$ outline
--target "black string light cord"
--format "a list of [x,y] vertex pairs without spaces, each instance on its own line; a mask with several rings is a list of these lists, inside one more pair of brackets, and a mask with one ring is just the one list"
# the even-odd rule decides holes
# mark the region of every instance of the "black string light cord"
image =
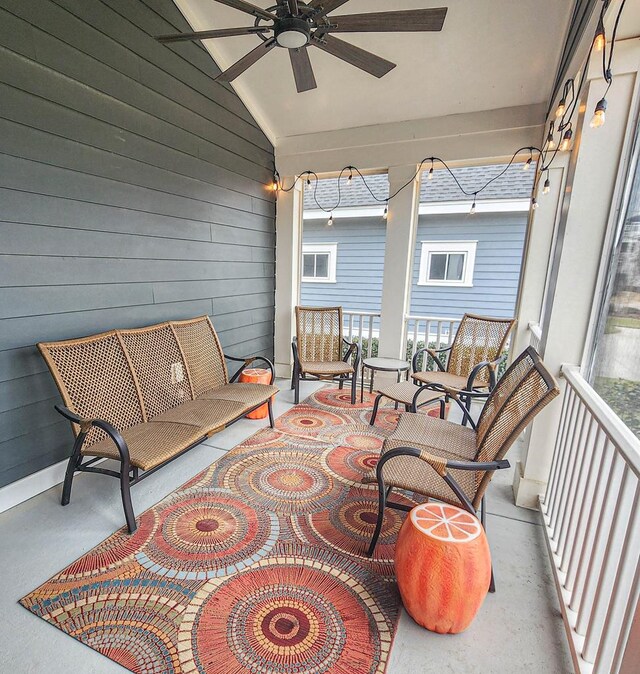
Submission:
[[[626,0],[622,0],[615,21],[608,50],[604,28],[604,18],[611,0],[603,0],[596,31],[586,58],[577,88],[574,78],[567,79],[563,86],[560,102],[556,112],[556,119],[550,122],[547,138],[542,148],[531,146],[520,148],[514,152],[509,162],[501,171],[475,190],[470,191],[465,189],[445,160],[438,157],[429,157],[422,160],[412,178],[387,197],[380,197],[372,190],[361,171],[357,167],[350,165],[342,168],[337,178],[337,202],[331,207],[324,206],[318,201],[317,194],[319,178],[316,172],[308,169],[296,177],[288,188],[282,182],[278,172],[274,170],[274,179],[271,188],[276,192],[291,192],[300,180],[306,180],[308,187],[314,178],[313,199],[317,207],[324,212],[331,214],[330,223],[333,218],[333,212],[341,205],[341,184],[343,176],[348,172],[350,184],[355,174],[359,177],[372,198],[377,202],[385,204],[385,218],[389,201],[394,198],[413,183],[420,173],[424,165],[430,163],[432,172],[436,163],[441,164],[453,179],[463,195],[473,198],[472,212],[475,212],[477,196],[506,173],[519,155],[527,151],[531,154],[527,166],[532,162],[534,152],[538,154],[536,175],[532,192],[536,194],[540,179],[546,173],[545,188],[549,183],[549,171],[559,151],[568,150],[573,134],[573,119],[587,75],[588,67],[595,46],[598,40],[602,40],[602,71],[607,87],[603,96],[596,108],[596,115],[606,109],[606,97],[613,82],[613,77],[611,69],[619,24]],[[553,135],[556,130],[560,135],[560,142],[556,143]],[[532,200],[533,209],[537,207],[535,196]]]

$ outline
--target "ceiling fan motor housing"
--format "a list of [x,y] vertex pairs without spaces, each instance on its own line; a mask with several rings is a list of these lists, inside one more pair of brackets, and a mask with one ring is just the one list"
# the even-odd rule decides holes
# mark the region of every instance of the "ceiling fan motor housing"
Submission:
[[310,28],[309,24],[305,19],[294,17],[290,17],[277,20],[274,29],[276,41],[279,46],[290,49],[295,49],[300,48],[308,44],[310,37]]

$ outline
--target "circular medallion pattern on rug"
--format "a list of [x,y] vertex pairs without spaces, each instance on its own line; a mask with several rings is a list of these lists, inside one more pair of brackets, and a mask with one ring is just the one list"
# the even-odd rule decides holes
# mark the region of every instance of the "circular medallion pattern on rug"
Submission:
[[338,445],[327,450],[322,454],[321,461],[326,470],[334,477],[338,480],[348,485],[361,485],[363,477],[372,471],[376,467],[379,457],[379,452],[375,452],[368,449],[355,449],[351,447],[342,445]]
[[390,626],[371,594],[357,578],[346,571],[342,563],[338,569],[333,564],[306,558],[277,557],[268,559],[268,565],[253,568],[225,580],[212,580],[198,592],[187,612],[180,628],[179,640],[180,658],[184,666],[201,674],[236,674],[243,672],[266,674],[322,674],[326,672],[348,672],[352,674],[371,674],[386,657],[391,641]]
[[352,422],[352,419],[347,416],[335,411],[331,411],[301,404],[295,407],[286,414],[279,417],[276,423],[278,429],[285,432],[293,435],[314,437],[321,431],[328,428],[344,425]]
[[222,477],[222,482],[225,488],[243,495],[248,503],[252,503],[261,509],[281,513],[314,512],[332,507],[342,494],[342,488],[322,467],[318,460],[318,453],[303,449],[293,449],[266,454],[259,450],[250,453],[228,465]]
[[[395,541],[406,515],[403,511],[386,508],[382,528],[373,559],[368,557],[367,553],[376,525],[378,510],[378,491],[364,487],[352,487],[347,496],[333,508],[298,518],[298,534],[312,546],[325,546],[357,558],[361,563],[387,578],[394,578],[393,564]],[[396,502],[412,507],[417,504],[402,495],[394,493],[393,498]]]
[[221,490],[211,491],[196,490],[192,492],[181,492],[179,497],[164,503],[157,513],[160,523],[147,545],[137,553],[136,558],[140,565],[157,574],[182,580],[204,580],[214,577],[222,577],[237,572],[261,559],[270,552],[279,535],[279,521],[276,515],[262,509],[256,510],[236,496]]
[[326,387],[315,392],[310,396],[309,401],[318,406],[324,409],[330,410],[341,409],[350,412],[355,412],[361,410],[366,410],[370,411],[375,395],[364,391],[363,398],[364,402],[360,402],[359,386],[358,389],[355,406],[351,404],[351,395],[350,388],[340,389],[336,387]]

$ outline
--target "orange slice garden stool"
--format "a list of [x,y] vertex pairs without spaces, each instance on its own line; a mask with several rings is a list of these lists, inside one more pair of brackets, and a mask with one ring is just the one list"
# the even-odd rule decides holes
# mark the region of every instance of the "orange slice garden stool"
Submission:
[[488,592],[491,576],[491,557],[485,533],[480,521],[471,513],[452,505],[433,502],[419,505],[412,509],[402,526],[396,545],[395,560],[396,574],[400,593],[406,610],[417,623],[432,631],[440,633],[460,633],[470,625]]
[[[267,384],[271,384],[271,374],[269,370],[258,368],[249,368],[242,371],[239,378],[240,382]],[[262,419],[268,417],[268,404],[266,403],[245,416],[250,419]]]

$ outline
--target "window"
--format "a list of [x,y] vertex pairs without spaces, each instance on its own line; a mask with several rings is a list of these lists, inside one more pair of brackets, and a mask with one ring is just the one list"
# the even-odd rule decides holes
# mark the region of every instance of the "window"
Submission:
[[423,241],[422,244],[418,285],[447,286],[453,286],[472,287],[473,279],[477,241]]
[[337,242],[329,244],[303,244],[302,261],[302,282],[328,283],[336,283]]
[[620,224],[609,266],[605,301],[600,320],[591,375],[592,386],[636,436],[640,438],[640,414],[638,404],[640,400],[640,161],[640,137],[639,133],[635,154],[636,163],[629,180],[627,206]]

